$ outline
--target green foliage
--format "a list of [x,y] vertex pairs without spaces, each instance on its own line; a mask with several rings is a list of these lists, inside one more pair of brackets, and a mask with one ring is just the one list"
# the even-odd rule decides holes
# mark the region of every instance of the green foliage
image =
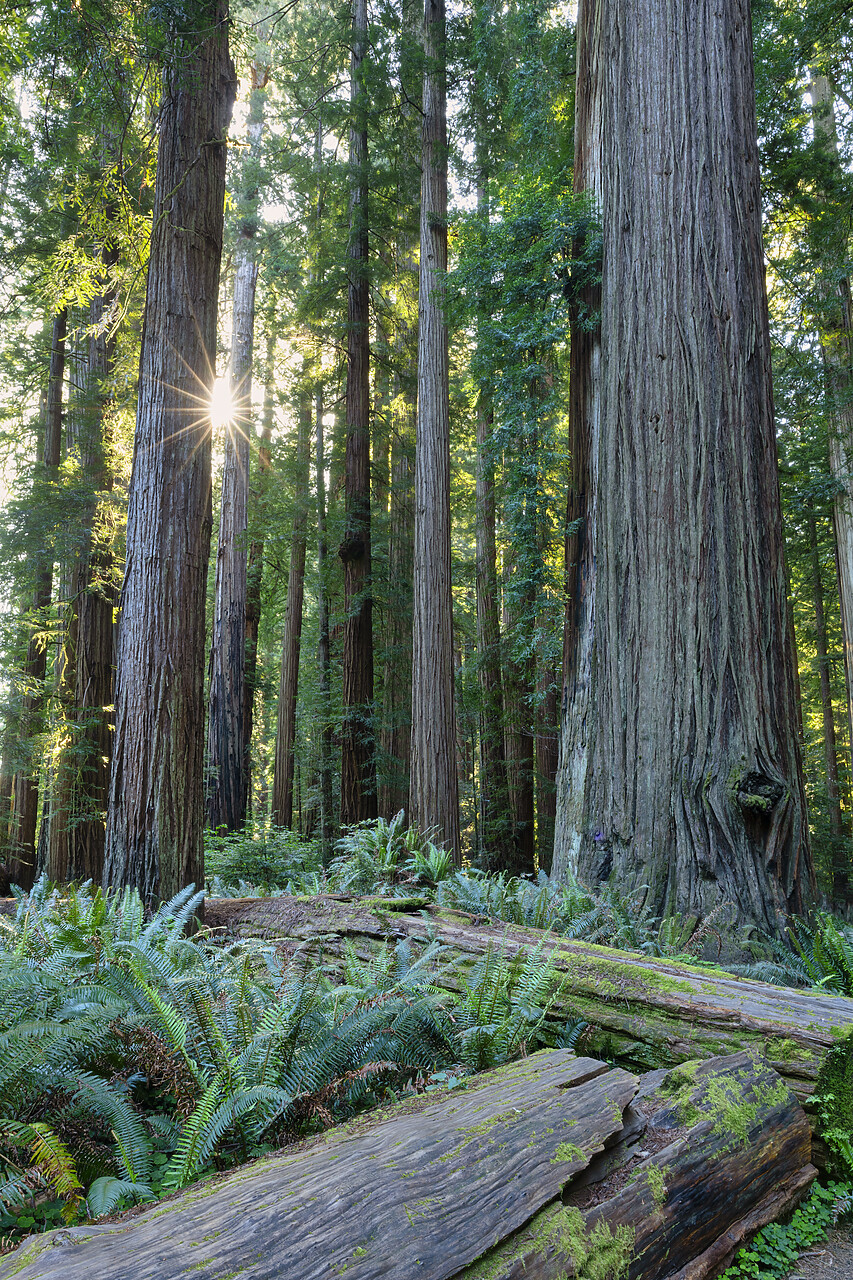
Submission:
[[245,896],[277,890],[287,893],[298,894],[319,892],[323,884],[322,865],[318,842],[301,840],[298,834],[283,828],[258,824],[248,824],[244,831],[236,834],[205,832],[204,850],[205,870],[211,896],[230,896],[245,891]]
[[849,1184],[830,1183],[827,1188],[815,1183],[803,1205],[795,1211],[788,1224],[773,1223],[759,1231],[750,1244],[738,1252],[734,1264],[723,1273],[722,1280],[773,1280],[786,1275],[791,1271],[801,1252],[825,1238],[828,1229],[837,1219],[840,1214],[850,1209],[853,1187]]
[[[415,954],[406,943],[385,947],[367,961],[348,951],[336,981],[308,957],[285,958],[274,946],[252,941],[216,946],[203,931],[185,935],[202,897],[187,889],[147,919],[135,891],[107,895],[86,885],[58,892],[41,880],[30,896],[19,895],[15,918],[0,921],[0,1202],[4,1235],[52,1226],[56,1215],[36,1207],[57,1203],[68,1221],[145,1201],[320,1127],[341,1121],[378,1101],[496,1065],[544,1043],[544,1020],[556,989],[553,967],[538,954],[511,961],[496,947],[469,974],[457,999],[432,984],[440,953],[437,943]],[[561,1042],[572,1043],[581,1028],[568,1027]]]

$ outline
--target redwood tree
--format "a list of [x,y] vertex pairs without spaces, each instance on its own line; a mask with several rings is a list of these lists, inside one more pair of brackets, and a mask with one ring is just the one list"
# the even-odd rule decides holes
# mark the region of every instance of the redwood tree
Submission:
[[355,0],[353,11],[353,39],[351,59],[351,121],[349,135],[351,181],[348,255],[348,317],[346,402],[346,531],[339,553],[343,562],[346,615],[343,660],[343,705],[341,780],[341,823],[348,824],[377,816],[377,801],[374,731],[374,671],[371,566],[369,380],[370,358],[369,338],[367,93],[364,82],[367,35],[367,0]]
[[235,92],[235,73],[229,56],[227,7],[224,0],[210,0],[195,7],[196,22],[174,29],[161,107],[153,225],[140,370],[135,449],[129,496],[126,573],[123,586],[115,704],[116,726],[109,799],[105,884],[136,886],[148,902],[170,896],[187,883],[203,881],[203,800],[205,591],[211,529],[211,437],[209,399],[212,384],[225,190],[226,134]]
[[579,13],[575,183],[599,205],[604,232],[599,333],[576,332],[572,350],[572,492],[569,515],[569,618],[555,871],[598,883],[613,872],[623,886],[642,887],[653,910],[705,915],[721,901],[732,903],[740,923],[777,933],[783,912],[802,909],[812,884],[786,605],[762,242],[749,0],[633,0],[582,0]]
[[434,828],[439,841],[459,854],[459,821],[456,749],[451,560],[448,336],[443,301],[447,254],[446,17],[444,0],[425,0],[418,360],[418,420],[415,475],[415,519],[410,820],[424,828]]
[[258,155],[263,127],[265,71],[257,62],[252,64],[248,127],[249,152],[242,167],[239,226],[236,245],[230,378],[233,415],[226,430],[210,663],[208,745],[209,770],[208,819],[211,829],[240,830],[246,815],[249,769],[248,741],[244,724],[246,712],[246,653],[248,598],[247,535],[250,480],[250,447],[252,412],[252,369],[258,265],[256,247],[258,220]]

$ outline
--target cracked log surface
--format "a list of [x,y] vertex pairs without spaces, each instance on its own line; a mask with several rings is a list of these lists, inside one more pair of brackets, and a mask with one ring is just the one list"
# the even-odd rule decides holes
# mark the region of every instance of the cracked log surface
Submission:
[[251,936],[279,940],[283,947],[321,952],[332,968],[346,944],[365,954],[386,939],[408,938],[417,943],[435,937],[447,947],[446,962],[436,981],[452,989],[458,984],[458,973],[490,947],[501,946],[510,957],[539,947],[553,955],[562,986],[549,1015],[555,1023],[582,1017],[595,1029],[583,1047],[640,1071],[749,1049],[762,1053],[802,1100],[811,1095],[829,1050],[843,1045],[840,1052],[853,1053],[853,999],[785,988],[737,977],[725,971],[681,964],[579,942],[512,925],[498,926],[475,922],[467,916],[430,907],[415,900],[385,899],[351,899],[329,895],[309,898],[207,900],[206,923],[232,937]]
[[633,1280],[700,1280],[717,1272],[747,1234],[795,1203],[813,1178],[808,1124],[800,1106],[774,1071],[744,1054],[639,1078],[621,1069],[555,1049],[473,1079],[467,1089],[413,1100],[333,1130],[150,1208],[98,1226],[63,1229],[32,1239],[0,1266],[0,1280],[170,1280],[188,1274],[200,1280],[319,1280],[345,1274],[348,1279],[503,1280],[605,1275]]

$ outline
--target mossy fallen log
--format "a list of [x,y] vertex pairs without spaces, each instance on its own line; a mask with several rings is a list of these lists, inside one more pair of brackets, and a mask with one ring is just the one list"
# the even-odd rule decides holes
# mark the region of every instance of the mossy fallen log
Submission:
[[207,904],[206,923],[230,935],[271,938],[294,950],[302,946],[323,954],[332,967],[347,945],[366,955],[385,939],[405,937],[419,943],[434,937],[445,946],[448,959],[438,980],[450,988],[458,986],[459,976],[490,947],[499,947],[511,958],[540,947],[554,959],[559,987],[549,1017],[556,1023],[581,1017],[593,1028],[584,1049],[639,1071],[746,1050],[761,1053],[803,1101],[814,1093],[821,1070],[832,1072],[834,1093],[839,1099],[839,1114],[853,1115],[853,1000],[820,992],[802,991],[740,978],[722,970],[666,961],[566,939],[517,926],[493,926],[425,905],[416,913],[408,899],[399,911],[393,899],[349,899],[325,896],[313,898],[215,900]]
[[219,1280],[376,1280],[512,1280],[554,1280],[569,1275],[607,1280],[700,1280],[720,1267],[749,1232],[796,1203],[812,1179],[809,1127],[801,1108],[776,1072],[745,1054],[643,1077],[556,1049],[471,1080],[468,1088],[412,1100],[337,1129],[112,1223],[58,1230],[32,1240],[0,1264],[0,1280]]

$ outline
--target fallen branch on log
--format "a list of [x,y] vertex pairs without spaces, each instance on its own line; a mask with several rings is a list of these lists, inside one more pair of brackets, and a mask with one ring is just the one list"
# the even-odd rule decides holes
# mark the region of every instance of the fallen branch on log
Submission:
[[470,1088],[403,1102],[388,1114],[368,1116],[161,1203],[108,1224],[59,1230],[33,1239],[0,1265],[0,1280],[224,1280],[319,1280],[342,1275],[348,1280],[554,1280],[567,1275],[605,1280],[699,1280],[718,1272],[748,1234],[795,1204],[816,1174],[809,1162],[810,1130],[801,1108],[776,1072],[744,1054],[669,1073],[658,1071],[639,1079],[623,1070],[560,1050],[543,1052],[472,1081]]
[[207,902],[206,923],[234,937],[249,936],[276,939],[293,949],[303,945],[334,960],[348,944],[365,955],[385,939],[440,940],[455,963],[444,966],[437,982],[458,990],[460,975],[491,947],[500,947],[510,958],[540,947],[555,960],[561,987],[548,1016],[556,1023],[581,1017],[595,1030],[585,1048],[639,1071],[746,1050],[761,1052],[802,1101],[812,1094],[830,1050],[837,1049],[832,1069],[853,1090],[853,999],[785,988],[737,977],[722,970],[681,964],[578,942],[516,926],[498,927],[474,922],[462,915],[428,906],[416,914],[390,899],[350,899],[325,897],[217,900]]

